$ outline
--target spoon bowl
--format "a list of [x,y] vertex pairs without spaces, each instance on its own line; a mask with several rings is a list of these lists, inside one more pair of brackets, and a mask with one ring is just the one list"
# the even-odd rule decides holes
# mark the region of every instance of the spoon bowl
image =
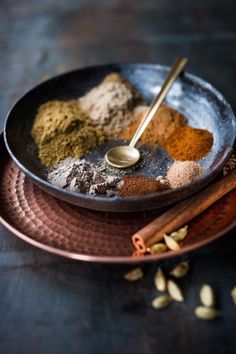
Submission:
[[128,146],[120,146],[112,148],[106,153],[105,158],[106,162],[110,164],[112,166],[118,168],[126,168],[130,167],[134,165],[139,161],[140,157],[140,152],[136,148]]

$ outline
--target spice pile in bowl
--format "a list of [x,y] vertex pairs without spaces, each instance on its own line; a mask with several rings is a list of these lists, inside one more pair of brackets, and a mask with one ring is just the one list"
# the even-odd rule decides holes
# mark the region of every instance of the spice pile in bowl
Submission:
[[137,128],[148,110],[147,104],[141,94],[131,83],[117,73],[111,73],[104,78],[102,82],[80,97],[65,101],[59,100],[54,100],[46,102],[39,107],[32,127],[31,134],[38,148],[38,154],[41,161],[48,169],[47,178],[49,182],[59,187],[93,196],[97,195],[111,198],[115,196],[126,197],[140,196],[185,186],[199,178],[204,171],[200,160],[207,156],[213,146],[213,136],[209,131],[190,127],[187,119],[184,115],[172,108],[162,104],[157,113],[148,126],[140,139],[140,148],[145,150],[141,164],[148,165],[151,154],[150,149],[160,149],[164,150],[169,159],[163,175],[153,173],[149,176],[143,175],[139,164],[134,168],[123,170],[113,169],[105,165],[102,153],[97,163],[91,162],[89,156],[100,149],[100,147],[110,142],[120,142],[127,143],[133,136]]

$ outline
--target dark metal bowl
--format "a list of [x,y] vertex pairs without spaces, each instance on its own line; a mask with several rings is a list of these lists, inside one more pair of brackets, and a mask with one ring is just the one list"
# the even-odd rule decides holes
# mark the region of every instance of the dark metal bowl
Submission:
[[[208,156],[200,161],[204,168],[204,173],[200,179],[184,187],[164,192],[157,192],[149,195],[136,197],[95,197],[62,189],[47,182],[45,175],[46,170],[38,158],[36,145],[30,135],[31,128],[38,106],[49,100],[56,99],[72,99],[80,96],[97,84],[110,72],[118,72],[132,82],[149,102],[157,92],[170,68],[158,65],[146,64],[110,64],[79,69],[53,78],[38,85],[23,96],[14,106],[8,115],[5,125],[4,134],[5,143],[11,157],[23,172],[32,179],[32,181],[44,190],[56,197],[73,204],[86,208],[103,211],[118,212],[128,212],[154,209],[166,206],[181,200],[199,191],[217,175],[229,157],[234,143],[236,130],[235,117],[230,106],[219,92],[208,83],[197,77],[186,73],[182,74],[176,82],[167,96],[166,103],[186,116],[191,126],[206,129],[213,133],[214,139],[214,145]],[[138,172],[148,176],[163,174],[166,172],[167,166],[172,160],[163,149],[157,148],[150,151],[150,161]],[[95,163],[109,147],[105,145],[95,150],[88,158]]]

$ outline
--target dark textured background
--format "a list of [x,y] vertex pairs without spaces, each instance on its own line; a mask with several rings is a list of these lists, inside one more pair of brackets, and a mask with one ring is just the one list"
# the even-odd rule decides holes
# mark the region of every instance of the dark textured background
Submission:
[[[165,311],[156,313],[148,304],[155,295],[153,277],[157,264],[145,266],[145,278],[135,285],[124,281],[122,277],[127,267],[92,265],[74,262],[45,253],[29,246],[1,227],[0,238],[0,353],[24,354],[71,353],[133,353],[186,354],[235,353],[236,309],[233,305],[229,293],[231,288],[236,284],[235,231],[213,244],[188,255],[192,265],[190,273],[182,282],[186,297],[185,304],[175,304]],[[99,1],[47,0],[0,0],[0,63],[1,67],[0,98],[1,128],[9,108],[22,93],[46,77],[62,71],[87,65],[117,61],[142,61],[170,64],[176,55],[186,55],[191,59],[187,70],[208,80],[221,91],[236,109],[235,85],[236,79],[236,8],[235,1],[209,0],[190,1],[172,0],[139,0],[125,1],[105,0]],[[223,313],[222,318],[210,323],[202,322],[194,318],[193,311],[198,301],[198,290],[203,282],[210,282],[216,289],[219,306]],[[163,267],[169,268],[176,261],[162,263]]]

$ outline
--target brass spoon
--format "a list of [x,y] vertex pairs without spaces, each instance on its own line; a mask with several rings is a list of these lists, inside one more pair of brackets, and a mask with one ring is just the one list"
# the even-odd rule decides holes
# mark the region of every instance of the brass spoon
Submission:
[[126,168],[132,166],[138,162],[140,158],[140,154],[139,150],[135,148],[137,142],[152,119],[166,96],[168,92],[172,86],[175,80],[181,72],[187,63],[187,58],[179,58],[175,60],[175,61],[171,69],[162,86],[160,91],[156,97],[153,101],[147,114],[145,118],[143,119],[128,146],[119,146],[112,148],[106,153],[105,158],[106,162],[112,166],[118,168]]

